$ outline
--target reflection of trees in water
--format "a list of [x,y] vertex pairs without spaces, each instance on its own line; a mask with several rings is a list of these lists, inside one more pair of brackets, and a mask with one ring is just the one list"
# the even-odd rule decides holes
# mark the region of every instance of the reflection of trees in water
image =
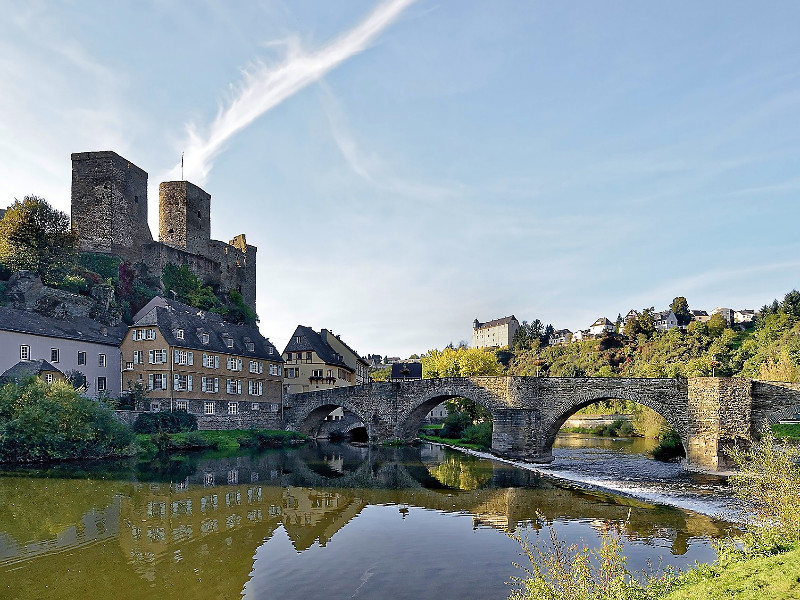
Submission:
[[492,481],[493,469],[492,461],[466,455],[450,455],[437,465],[433,465],[428,467],[431,474],[444,485],[455,489],[466,490],[477,490]]

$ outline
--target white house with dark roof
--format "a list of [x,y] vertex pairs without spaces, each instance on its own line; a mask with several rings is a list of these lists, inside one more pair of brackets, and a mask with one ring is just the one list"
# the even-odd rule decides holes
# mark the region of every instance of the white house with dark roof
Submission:
[[86,379],[86,394],[91,397],[106,396],[114,398],[119,397],[121,392],[120,359],[120,344],[127,330],[125,325],[111,327],[84,317],[73,318],[68,321],[47,317],[36,313],[0,306],[0,372],[8,370],[21,361],[45,360],[59,371],[68,375],[74,371],[80,372]]
[[472,344],[473,348],[497,348],[506,346],[511,347],[513,342],[514,335],[521,325],[514,315],[511,316],[493,320],[483,323],[475,319],[473,323],[473,337]]
[[567,329],[555,330],[551,335],[549,339],[549,345],[561,345],[569,343],[572,337],[572,332]]
[[742,309],[734,311],[734,323],[745,325],[753,322],[756,315],[756,311],[751,309]]
[[596,320],[589,328],[589,333],[594,336],[599,336],[606,332],[613,333],[615,329],[615,325],[609,320],[605,317],[601,317]]

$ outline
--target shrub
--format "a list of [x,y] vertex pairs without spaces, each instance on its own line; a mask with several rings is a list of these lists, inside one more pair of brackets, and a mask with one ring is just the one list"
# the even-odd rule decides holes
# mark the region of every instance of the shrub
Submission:
[[461,436],[462,441],[472,444],[476,444],[486,448],[490,448],[492,444],[492,422],[483,422],[477,424],[468,426],[463,432]]
[[800,541],[800,467],[797,463],[800,449],[777,441],[769,428],[761,431],[761,439],[748,450],[734,450],[730,454],[740,471],[730,477],[729,482],[737,496],[747,502],[751,516],[748,525],[746,543],[752,549],[768,551],[785,548],[789,543]]
[[133,426],[133,430],[137,433],[175,433],[193,431],[197,430],[197,418],[183,410],[177,410],[175,411],[146,412],[138,415]]
[[111,409],[106,404],[84,397],[67,382],[58,382],[47,384],[37,378],[32,378],[20,383],[9,383],[0,388],[0,461],[18,462],[88,458],[132,454],[133,435],[130,429],[116,420]]
[[469,414],[465,412],[455,412],[448,415],[443,424],[440,434],[442,438],[456,439],[460,438],[465,429],[472,425],[472,420]]
[[671,429],[661,435],[659,444],[651,451],[652,456],[657,460],[667,462],[686,456],[682,442],[678,433]]

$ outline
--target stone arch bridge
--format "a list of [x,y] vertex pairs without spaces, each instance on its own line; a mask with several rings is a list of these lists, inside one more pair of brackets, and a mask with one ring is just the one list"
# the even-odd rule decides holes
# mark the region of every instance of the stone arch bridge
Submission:
[[479,403],[491,413],[493,421],[492,452],[498,455],[535,462],[551,462],[552,445],[561,426],[576,411],[591,403],[608,399],[630,400],[653,409],[666,419],[681,437],[690,466],[708,469],[720,469],[730,465],[726,451],[731,447],[748,443],[766,425],[800,412],[800,384],[765,382],[739,378],[648,379],[610,378],[472,377],[432,379],[398,382],[381,382],[289,395],[285,401],[284,428],[311,434],[318,432],[326,416],[336,407],[342,407],[357,416],[366,428],[371,444],[397,440],[409,442],[414,440],[425,416],[431,409],[449,398],[464,397]]

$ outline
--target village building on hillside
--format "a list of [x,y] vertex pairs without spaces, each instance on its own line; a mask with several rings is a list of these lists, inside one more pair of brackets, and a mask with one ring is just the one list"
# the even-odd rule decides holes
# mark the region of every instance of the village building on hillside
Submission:
[[636,319],[638,316],[638,312],[632,309],[628,311],[628,312],[623,319],[620,325],[620,334],[624,331],[625,326],[632,320]]
[[742,309],[734,312],[734,322],[738,324],[747,325],[751,323],[755,320],[756,314],[756,310],[746,309]]
[[562,345],[566,344],[570,342],[572,337],[572,332],[567,329],[560,329],[562,330],[557,330],[552,333],[549,339],[549,345]]
[[703,310],[690,310],[692,317],[692,321],[707,322],[710,318],[709,314]]
[[519,328],[520,324],[516,317],[512,315],[511,316],[482,323],[475,319],[473,323],[473,339],[472,344],[473,348],[497,348],[506,346],[511,347],[513,342],[514,335]]
[[283,382],[285,391],[289,393],[297,393],[355,385],[368,381],[368,363],[338,337],[325,328],[318,333],[308,326],[298,325],[286,347],[282,355],[285,362],[285,368]]
[[12,381],[19,383],[30,377],[37,377],[46,383],[51,383],[65,380],[64,374],[57,368],[51,365],[48,361],[41,359],[36,360],[23,360],[4,372],[0,377],[0,382],[4,383]]
[[6,371],[20,362],[44,360],[64,376],[78,371],[85,379],[85,394],[91,397],[107,396],[116,398],[121,394],[120,375],[120,344],[127,330],[125,326],[111,327],[85,317],[75,317],[69,320],[56,319],[31,312],[0,306],[0,369]]
[[734,312],[732,309],[723,307],[717,307],[710,312],[710,316],[715,316],[713,315],[720,314],[724,318],[728,326],[732,326],[734,322]]
[[678,327],[678,321],[676,316],[672,310],[670,310],[654,312],[652,316],[655,329],[659,331],[666,331]]
[[121,345],[123,364],[123,386],[126,391],[141,387],[147,398],[136,410],[184,410],[197,416],[202,428],[204,423],[213,422],[216,428],[235,428],[277,424],[282,403],[281,388],[283,361],[277,349],[263,336],[255,325],[228,323],[216,314],[198,309],[176,301],[156,297],[137,314]]
[[572,333],[571,338],[571,342],[578,342],[583,341],[592,337],[588,330],[578,330]]
[[589,333],[594,336],[600,336],[607,332],[612,334],[615,330],[615,325],[609,320],[605,317],[601,317],[596,320],[589,328]]

